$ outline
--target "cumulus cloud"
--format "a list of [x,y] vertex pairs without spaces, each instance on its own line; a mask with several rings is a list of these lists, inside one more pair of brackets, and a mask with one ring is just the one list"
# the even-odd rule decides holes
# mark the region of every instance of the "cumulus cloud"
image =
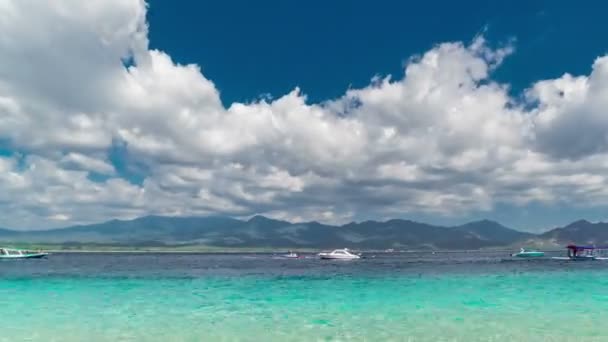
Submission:
[[592,71],[589,76],[581,76],[575,77],[567,73],[557,79],[537,82],[528,92],[529,97],[539,102],[539,106],[534,110],[538,148],[544,152],[557,158],[569,158],[574,159],[608,151],[608,116],[604,110],[608,104],[608,57],[601,57],[594,62]]
[[71,152],[66,155],[60,160],[61,164],[66,168],[72,168],[84,170],[101,174],[110,175],[115,174],[114,166],[103,160],[102,160],[78,153]]
[[[374,78],[366,88],[347,90],[342,97],[308,105],[304,91],[296,89],[282,96],[223,107],[218,90],[197,65],[179,65],[166,52],[148,49],[146,3],[140,0],[111,0],[93,3],[72,0],[48,2],[0,0],[0,141],[8,141],[17,155],[0,158],[0,201],[5,211],[0,224],[16,227],[35,228],[151,214],[180,215],[218,214],[244,216],[260,213],[286,219],[343,222],[357,217],[378,218],[422,213],[445,216],[490,210],[499,203],[521,205],[570,201],[588,204],[606,204],[607,139],[608,117],[601,112],[608,102],[608,57],[598,57],[589,76],[570,76],[536,82],[526,92],[524,103],[509,96],[507,85],[494,82],[490,75],[514,50],[512,45],[491,49],[481,36],[468,43],[443,43],[410,60],[398,77]],[[111,157],[116,144],[124,148],[125,162],[145,166],[141,182],[132,180]]]

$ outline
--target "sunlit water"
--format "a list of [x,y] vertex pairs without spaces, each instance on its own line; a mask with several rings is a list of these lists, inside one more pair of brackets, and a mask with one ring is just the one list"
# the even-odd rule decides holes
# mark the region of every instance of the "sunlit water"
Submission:
[[505,254],[462,253],[408,254],[379,254],[369,259],[335,262],[312,259],[282,260],[269,255],[123,254],[56,254],[46,260],[0,261],[0,341],[361,341],[572,341],[608,341],[608,262],[568,262],[552,260],[526,260],[508,261]]

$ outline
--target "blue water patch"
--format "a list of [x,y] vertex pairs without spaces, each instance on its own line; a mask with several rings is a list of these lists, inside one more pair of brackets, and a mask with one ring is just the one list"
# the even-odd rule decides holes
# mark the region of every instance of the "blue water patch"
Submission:
[[608,317],[608,297],[605,290],[608,283],[608,264],[603,262],[571,263],[548,259],[505,262],[504,253],[409,253],[377,254],[361,260],[334,262],[310,258],[291,260],[275,259],[272,254],[119,254],[89,253],[65,254],[57,253],[44,260],[0,262],[0,303],[4,316],[0,323],[3,339],[45,341],[51,337],[58,340],[189,341],[207,340],[252,341],[316,341],[320,340],[361,341],[548,341],[568,341],[572,335],[583,341],[602,341],[608,338],[604,323]]

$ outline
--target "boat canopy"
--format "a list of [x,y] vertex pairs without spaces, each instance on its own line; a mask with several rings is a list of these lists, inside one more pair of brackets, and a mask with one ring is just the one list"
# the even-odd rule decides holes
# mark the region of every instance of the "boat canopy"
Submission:
[[588,246],[580,246],[574,245],[570,244],[572,245],[567,245],[566,248],[573,250],[580,250],[578,251],[587,250],[604,249],[608,249],[608,247],[604,247]]
[[571,244],[566,246],[568,251],[568,257],[573,258],[587,258],[606,257],[608,254],[608,247],[586,246],[579,246]]

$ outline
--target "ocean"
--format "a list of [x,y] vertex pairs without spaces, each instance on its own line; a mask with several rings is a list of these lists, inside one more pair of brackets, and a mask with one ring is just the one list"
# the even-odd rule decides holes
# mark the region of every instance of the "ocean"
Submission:
[[16,260],[0,262],[0,341],[353,341],[608,341],[608,261],[571,262],[546,259],[514,260],[505,253],[370,253],[366,259],[350,261],[323,261],[311,258],[291,260],[278,258],[270,254],[207,254],[59,253],[42,260]]

